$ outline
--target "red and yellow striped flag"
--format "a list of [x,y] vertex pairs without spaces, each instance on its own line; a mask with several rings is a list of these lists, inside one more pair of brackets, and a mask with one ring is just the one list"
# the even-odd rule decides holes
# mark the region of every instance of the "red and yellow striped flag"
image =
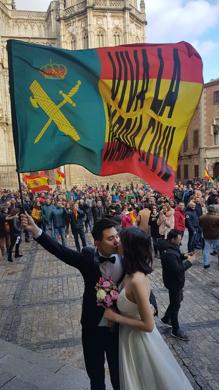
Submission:
[[33,175],[24,175],[23,179],[24,181],[27,185],[30,191],[34,192],[49,191],[50,189],[49,185],[48,184],[48,179],[49,179],[44,172],[39,173],[41,174]]
[[214,183],[214,181],[212,177],[210,175],[207,168],[205,168],[204,175],[204,179],[208,180],[210,183]]
[[56,185],[61,185],[64,180],[65,176],[64,172],[60,171],[62,170],[57,169],[55,172],[55,179]]

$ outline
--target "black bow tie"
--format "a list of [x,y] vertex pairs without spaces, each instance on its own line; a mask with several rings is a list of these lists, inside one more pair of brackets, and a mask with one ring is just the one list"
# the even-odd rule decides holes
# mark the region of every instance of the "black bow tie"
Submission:
[[114,264],[116,260],[116,257],[114,256],[107,258],[108,257],[99,256],[99,261],[100,263],[104,263],[104,262],[108,261]]

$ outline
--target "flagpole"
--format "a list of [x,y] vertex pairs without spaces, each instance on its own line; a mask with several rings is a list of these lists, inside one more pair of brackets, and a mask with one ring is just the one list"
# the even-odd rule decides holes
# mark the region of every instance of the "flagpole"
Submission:
[[18,169],[19,169],[18,156],[18,140],[15,139],[15,135],[17,131],[18,126],[17,125],[16,111],[15,109],[16,105],[15,101],[14,90],[15,89],[13,77],[12,50],[12,40],[8,40],[7,42],[8,60],[9,82],[9,91],[10,95],[11,111],[12,127],[13,133],[13,137],[15,152],[16,165],[16,169],[18,180],[19,189],[21,202],[21,210],[24,214],[25,210],[24,209],[24,204],[22,190],[20,175]]
[[18,182],[20,195],[21,203],[21,209],[22,213],[25,213],[24,204],[22,189],[22,186],[20,177],[20,173],[18,171],[17,169],[17,172]]

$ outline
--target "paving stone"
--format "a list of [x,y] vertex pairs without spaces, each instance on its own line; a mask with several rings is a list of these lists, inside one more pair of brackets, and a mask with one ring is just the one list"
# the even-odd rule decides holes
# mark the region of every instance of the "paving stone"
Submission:
[[61,388],[64,384],[67,390],[68,386],[70,388],[74,385],[80,385],[85,388],[89,388],[89,382],[88,378],[85,373],[85,371],[69,366],[64,366],[59,370],[57,374],[54,378],[54,384],[52,381],[52,388],[53,390]]
[[[83,280],[78,271],[58,260],[40,247],[34,240],[28,244],[22,242],[22,251],[24,255],[19,261],[9,265],[6,261],[0,263],[0,338],[11,341],[16,344],[60,360],[63,367],[70,364],[83,370],[84,365],[81,341],[81,328],[80,324],[81,306],[84,285]],[[179,318],[181,326],[188,334],[191,340],[187,343],[174,339],[170,335],[170,331],[165,329],[158,320],[156,325],[195,389],[214,390],[219,382],[219,301],[218,297],[219,285],[219,269],[216,257],[211,257],[211,268],[204,271],[201,259],[186,272],[186,281],[184,291],[184,299],[181,306]],[[152,287],[157,299],[159,307],[159,318],[163,315],[168,305],[168,292],[163,286],[160,260],[155,259],[154,266],[154,271],[151,276]],[[73,240],[71,236],[68,240],[68,246],[74,248]],[[186,250],[186,234],[182,248]],[[90,233],[87,240],[92,242]],[[71,386],[70,379],[67,383]]]
[[[29,363],[40,365],[44,367],[48,370],[55,373],[56,372],[63,367],[64,363],[55,360],[49,359],[48,360],[48,356],[44,355],[43,353],[39,354],[40,353],[35,353],[31,351],[10,343],[0,340],[0,350],[2,354],[2,358],[3,357],[10,354],[10,355],[19,360],[21,360],[25,361]],[[1,355],[0,353],[0,357],[1,359]],[[0,362],[1,364],[1,360],[0,358]]]
[[50,383],[53,378],[55,374],[50,372],[44,367],[38,365],[40,364],[35,364],[28,362],[21,358],[19,359],[11,355],[7,355],[0,360],[0,369],[4,371],[8,371],[9,373],[13,373],[16,377],[21,378],[25,382],[30,383],[36,386],[36,387],[43,388],[44,384]]
[[9,382],[14,378],[15,378],[15,375],[4,371],[2,370],[0,370],[0,388],[1,388]]
[[15,378],[9,382],[2,387],[2,390],[42,390],[39,387],[34,385],[35,384],[25,382],[18,378]]

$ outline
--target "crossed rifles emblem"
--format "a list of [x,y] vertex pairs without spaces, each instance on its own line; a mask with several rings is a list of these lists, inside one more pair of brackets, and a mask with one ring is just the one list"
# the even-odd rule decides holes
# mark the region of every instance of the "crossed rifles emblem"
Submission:
[[56,124],[59,130],[68,136],[74,141],[79,141],[80,137],[73,125],[67,119],[62,112],[61,109],[64,105],[68,103],[74,107],[77,105],[72,99],[79,89],[81,84],[79,79],[76,84],[67,94],[63,91],[59,91],[59,93],[64,99],[57,105],[47,94],[39,83],[38,81],[34,80],[30,86],[30,91],[32,92],[33,96],[30,97],[30,101],[33,107],[36,108],[42,107],[40,108],[47,114],[49,118],[36,138],[34,144],[38,143],[52,122]]

